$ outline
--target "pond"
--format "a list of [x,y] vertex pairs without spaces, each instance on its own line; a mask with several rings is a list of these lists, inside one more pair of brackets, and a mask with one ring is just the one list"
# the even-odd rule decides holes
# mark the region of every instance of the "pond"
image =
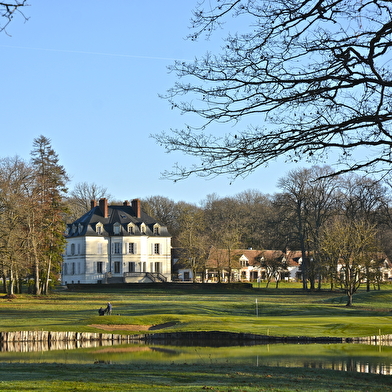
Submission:
[[0,362],[69,363],[93,363],[128,364],[164,362],[169,363],[185,363],[192,364],[196,363],[213,364],[220,363],[241,364],[245,367],[268,366],[322,368],[343,371],[352,371],[392,375],[392,347],[383,345],[349,344],[273,344],[242,346],[230,346],[222,342],[213,346],[208,343],[198,342],[194,345],[185,346],[175,342],[153,344],[149,343],[123,344],[108,342],[58,342],[50,347],[37,343],[33,344],[25,342],[0,346]]

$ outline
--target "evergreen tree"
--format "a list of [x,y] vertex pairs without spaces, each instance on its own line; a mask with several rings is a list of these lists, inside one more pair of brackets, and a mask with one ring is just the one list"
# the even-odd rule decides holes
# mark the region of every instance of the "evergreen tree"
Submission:
[[66,183],[68,179],[65,169],[59,163],[58,156],[51,146],[51,141],[42,135],[34,140],[32,153],[32,165],[35,176],[35,181],[31,191],[30,208],[27,212],[27,225],[32,254],[32,260],[34,268],[34,294],[47,294],[52,273],[59,270],[61,263],[61,256],[66,242],[63,233],[65,229],[65,224],[63,219],[64,215],[67,211],[66,204],[63,200],[63,195],[66,191]]

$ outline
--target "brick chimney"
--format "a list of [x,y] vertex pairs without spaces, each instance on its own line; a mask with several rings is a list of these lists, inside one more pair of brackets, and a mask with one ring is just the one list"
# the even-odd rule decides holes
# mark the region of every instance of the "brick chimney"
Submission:
[[108,218],[108,202],[106,198],[103,198],[99,200],[99,206],[101,210],[102,214],[104,218]]
[[95,208],[97,205],[97,201],[95,200],[91,200],[90,203],[91,209]]
[[141,204],[140,199],[133,199],[132,202],[132,208],[134,213],[137,218],[141,218]]
[[126,200],[123,202],[123,206],[130,206],[130,204],[128,200]]

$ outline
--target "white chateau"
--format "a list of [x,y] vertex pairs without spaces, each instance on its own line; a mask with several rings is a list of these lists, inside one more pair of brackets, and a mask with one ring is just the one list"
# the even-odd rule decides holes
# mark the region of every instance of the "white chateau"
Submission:
[[161,225],[153,218],[141,211],[141,203],[139,199],[134,199],[130,204],[127,200],[121,205],[108,205],[107,199],[100,199],[99,204],[95,201],[91,201],[91,210],[71,224],[67,225],[66,237],[67,241],[66,251],[63,257],[62,274],[62,284],[90,284],[164,282],[171,280],[171,237],[166,227]]

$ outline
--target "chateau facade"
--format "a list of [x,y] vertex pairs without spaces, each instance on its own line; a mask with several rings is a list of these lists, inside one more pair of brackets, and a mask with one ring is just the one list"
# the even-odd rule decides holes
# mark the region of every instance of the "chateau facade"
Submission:
[[100,199],[98,203],[92,200],[90,211],[72,223],[67,226],[66,236],[67,242],[62,268],[62,284],[86,284],[163,282],[171,280],[171,237],[166,227],[161,224],[141,210],[141,203],[139,199],[134,199],[130,204],[127,200],[121,205],[108,205],[107,199]]

